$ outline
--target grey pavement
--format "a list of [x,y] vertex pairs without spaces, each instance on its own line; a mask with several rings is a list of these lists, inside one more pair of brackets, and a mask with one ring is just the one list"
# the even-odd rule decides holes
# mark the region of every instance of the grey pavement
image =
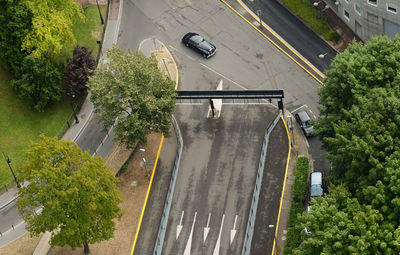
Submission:
[[[97,155],[105,157],[111,149],[114,143],[114,137],[112,132],[104,133],[101,129],[100,125],[94,120],[93,105],[90,101],[90,93],[87,97],[78,114],[79,123],[74,122],[61,139],[66,140],[76,141],[81,148],[85,150],[88,149],[92,155]],[[118,32],[120,23],[122,8],[122,4],[123,0],[111,0],[111,2],[108,22],[103,43],[103,55],[106,50],[111,48],[113,44],[117,44]],[[14,220],[16,225],[12,224],[9,229],[0,230],[0,248],[4,246],[25,234],[27,231],[25,228],[25,223],[21,220]],[[0,196],[0,212],[3,221],[5,215],[13,215],[18,217],[15,201],[9,202],[16,197],[17,188],[11,188]],[[50,237],[50,233],[43,234],[43,236],[34,254],[47,254],[50,247],[48,243]],[[93,132],[89,139],[85,132]]]

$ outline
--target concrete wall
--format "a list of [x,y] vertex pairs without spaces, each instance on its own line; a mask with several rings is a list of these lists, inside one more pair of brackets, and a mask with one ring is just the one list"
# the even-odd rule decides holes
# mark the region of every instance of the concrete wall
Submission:
[[[336,14],[341,19],[365,42],[374,36],[386,34],[392,37],[396,31],[400,36],[400,0],[375,0],[376,4],[375,5],[373,0],[324,0]],[[396,9],[396,13],[387,9],[389,7]],[[336,1],[340,4],[334,4]],[[346,17],[347,13],[349,17]]]
[[[92,5],[96,5],[96,0],[74,0],[79,3],[83,6]],[[99,5],[105,5],[107,4],[107,0],[97,0]]]

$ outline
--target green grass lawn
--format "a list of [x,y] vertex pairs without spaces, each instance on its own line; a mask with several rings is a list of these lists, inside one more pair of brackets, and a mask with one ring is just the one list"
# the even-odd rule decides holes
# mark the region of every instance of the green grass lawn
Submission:
[[[22,100],[17,95],[11,88],[9,84],[11,78],[9,74],[0,67],[0,153],[5,152],[12,161],[13,170],[18,174],[18,167],[23,163],[24,157],[24,152],[28,144],[32,141],[36,141],[39,139],[38,132],[43,133],[48,136],[56,136],[65,124],[67,119],[71,116],[72,110],[68,98],[64,97],[57,104],[50,107],[40,113],[32,109]],[[100,22],[97,6],[89,6],[85,8],[86,22],[81,22],[75,25],[73,31],[79,45],[88,47],[93,50],[94,57],[96,57],[99,45],[95,42],[100,39],[103,27]],[[13,181],[13,177],[3,156],[4,155],[0,155],[0,191],[7,184]],[[66,56],[71,56],[74,48],[77,44],[70,44],[72,45],[63,51],[64,62]],[[102,6],[103,17],[105,18],[105,13],[106,7]]]
[[340,36],[330,28],[324,16],[311,4],[309,0],[282,0],[283,4],[293,11],[295,13],[303,20],[317,33],[322,36],[329,41],[335,41],[337,42],[340,38]]

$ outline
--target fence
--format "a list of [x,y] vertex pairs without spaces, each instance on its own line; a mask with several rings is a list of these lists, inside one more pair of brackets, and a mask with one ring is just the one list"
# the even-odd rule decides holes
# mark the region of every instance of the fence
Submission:
[[270,134],[280,119],[281,115],[279,113],[275,120],[270,124],[266,130],[263,143],[259,164],[253,195],[246,230],[245,238],[242,250],[242,255],[249,255],[250,253],[252,239],[254,231],[254,227],[256,216],[257,209],[259,198],[263,175],[266,156],[269,139]]
[[177,136],[178,142],[178,148],[177,155],[175,161],[171,179],[167,195],[165,202],[164,208],[157,236],[155,247],[152,255],[159,255],[161,254],[166,230],[170,211],[171,207],[172,199],[176,182],[176,177],[177,179],[179,169],[180,161],[182,153],[183,145],[183,141],[179,127],[176,120],[174,116],[172,116],[172,122]]

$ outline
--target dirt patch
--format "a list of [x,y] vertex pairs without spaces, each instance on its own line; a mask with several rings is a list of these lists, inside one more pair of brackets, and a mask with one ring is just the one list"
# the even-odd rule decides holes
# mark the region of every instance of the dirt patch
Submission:
[[[134,238],[146,195],[149,182],[140,153],[137,150],[129,162],[127,170],[119,177],[120,181],[117,185],[123,197],[123,202],[120,204],[124,211],[124,214],[119,222],[117,222],[116,229],[114,233],[114,238],[98,243],[94,244],[90,246],[91,254],[99,255],[122,254],[130,254]],[[160,143],[161,138],[161,134],[154,133],[147,136],[148,141],[146,146],[142,147],[146,150],[143,155],[148,162],[155,161]],[[49,255],[68,255],[83,254],[83,248],[78,248],[74,250],[68,246],[62,247],[55,247],[50,250]],[[108,157],[108,162],[113,163],[118,163],[119,159],[118,154],[119,148],[122,153],[126,153],[126,149],[122,146],[116,145],[113,149],[113,157]]]
[[40,235],[36,237],[31,237],[29,233],[26,233],[26,234],[1,249],[0,254],[15,255],[31,255],[39,242],[42,235]]

